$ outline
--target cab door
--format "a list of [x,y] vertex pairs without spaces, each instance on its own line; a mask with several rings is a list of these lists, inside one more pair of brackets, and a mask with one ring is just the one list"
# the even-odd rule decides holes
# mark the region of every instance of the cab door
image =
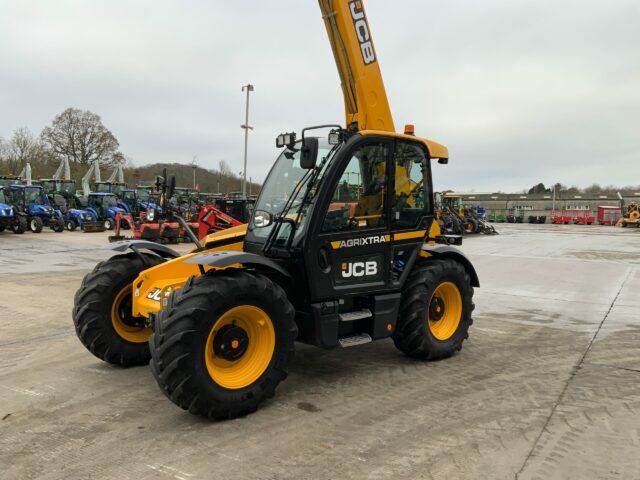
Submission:
[[389,206],[392,169],[393,139],[381,137],[358,137],[345,147],[345,153],[328,174],[318,208],[315,213],[305,250],[305,256],[310,296],[313,301],[353,294],[370,293],[389,290],[391,252],[390,237],[390,210]]

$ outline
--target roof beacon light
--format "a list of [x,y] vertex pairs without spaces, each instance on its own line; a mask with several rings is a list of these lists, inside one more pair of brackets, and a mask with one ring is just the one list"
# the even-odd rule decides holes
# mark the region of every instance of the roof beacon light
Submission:
[[404,134],[409,135],[415,135],[415,128],[413,124],[407,124],[405,125]]

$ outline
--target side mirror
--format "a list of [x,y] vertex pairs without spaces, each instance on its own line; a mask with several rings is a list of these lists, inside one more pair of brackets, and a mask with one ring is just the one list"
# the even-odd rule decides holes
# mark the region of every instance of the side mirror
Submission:
[[301,150],[300,161],[300,165],[302,169],[312,169],[315,167],[319,148],[318,137],[307,137],[303,139],[303,144]]
[[265,227],[271,225],[272,221],[272,217],[269,212],[260,210],[256,210],[253,215],[253,225],[258,228]]

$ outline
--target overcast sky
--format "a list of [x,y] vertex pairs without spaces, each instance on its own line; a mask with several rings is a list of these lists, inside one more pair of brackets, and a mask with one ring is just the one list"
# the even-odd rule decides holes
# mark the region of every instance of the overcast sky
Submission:
[[[196,154],[200,165],[213,169],[222,158],[238,173],[242,168],[244,97],[240,87],[249,81],[255,85],[250,122],[255,128],[250,140],[248,173],[262,181],[277,154],[273,140],[278,133],[321,123],[345,123],[337,73],[316,0],[90,1],[0,0],[0,136],[7,139],[15,128],[25,126],[37,133],[67,106],[96,111],[119,140],[122,151],[139,165],[155,162],[189,162]],[[436,167],[436,187],[471,191],[518,191],[539,181],[584,186],[592,183],[628,185],[640,182],[640,1],[492,0],[473,2],[466,0],[366,0],[367,12],[397,129],[414,122],[417,133],[449,146],[451,164]]]

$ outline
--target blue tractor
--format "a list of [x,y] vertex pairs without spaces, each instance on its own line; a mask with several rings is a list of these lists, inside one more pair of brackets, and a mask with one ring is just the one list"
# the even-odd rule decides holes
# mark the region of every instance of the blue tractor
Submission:
[[21,234],[25,232],[28,226],[27,218],[26,215],[20,214],[18,210],[12,205],[12,200],[10,196],[3,186],[0,185],[0,232],[2,232],[6,229],[10,229],[17,234]]
[[83,227],[84,231],[97,231],[112,230],[115,225],[115,219],[117,214],[123,214],[127,212],[118,204],[118,200],[115,194],[110,193],[92,192],[87,197],[87,204],[85,209],[92,214],[95,220],[88,222],[84,222]]
[[67,230],[74,231],[78,228],[82,229],[85,222],[97,220],[92,212],[85,209],[86,201],[76,195],[76,182],[73,180],[45,179],[40,182],[53,207],[57,209],[62,213]]
[[153,197],[149,189],[141,188],[134,189],[122,189],[120,193],[120,198],[118,205],[128,213],[137,218],[140,212],[145,212],[149,209],[154,209],[157,213],[161,213],[161,209],[159,205]]
[[17,208],[18,212],[27,216],[28,225],[30,230],[34,233],[40,233],[45,225],[58,233],[64,231],[65,226],[62,213],[51,205],[41,186],[20,184],[21,185],[11,185],[9,189],[14,207]]

